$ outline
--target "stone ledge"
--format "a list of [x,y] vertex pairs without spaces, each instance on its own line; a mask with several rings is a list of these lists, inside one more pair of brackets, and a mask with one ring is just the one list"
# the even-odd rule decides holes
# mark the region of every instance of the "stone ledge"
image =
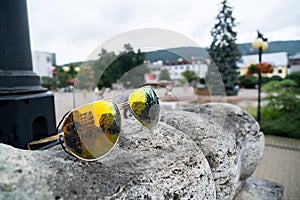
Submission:
[[178,112],[167,112],[162,114],[158,129],[151,131],[143,127],[134,119],[124,120],[122,133],[119,142],[111,153],[96,162],[87,162],[78,160],[65,153],[59,146],[43,151],[27,151],[0,144],[0,199],[113,199],[235,199],[245,199],[253,191],[260,198],[265,196],[259,192],[261,188],[268,197],[273,198],[272,194],[282,195],[283,188],[271,185],[250,177],[262,158],[264,147],[264,136],[260,131],[257,122],[248,114],[238,107],[228,104],[206,104],[189,110],[195,113],[182,111]]
[[248,177],[250,178],[247,178],[243,186],[240,191],[233,200],[283,200],[284,188],[281,184],[266,180],[253,177]]

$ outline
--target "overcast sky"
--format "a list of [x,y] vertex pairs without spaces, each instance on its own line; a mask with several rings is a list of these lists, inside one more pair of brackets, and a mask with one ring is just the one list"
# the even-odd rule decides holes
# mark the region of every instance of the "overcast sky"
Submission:
[[[57,63],[59,65],[77,61],[84,61],[91,52],[98,46],[115,36],[125,32],[143,28],[161,28],[171,30],[180,33],[193,40],[202,47],[209,46],[212,40],[210,33],[213,26],[220,7],[220,0],[201,1],[197,0],[105,0],[27,0],[31,42],[31,46],[32,50],[38,50],[56,53]],[[248,1],[234,0],[230,0],[229,3],[233,8],[233,16],[237,19],[238,43],[247,42],[251,42],[257,37],[256,30],[259,29],[269,41],[286,40],[300,40],[300,4],[299,0],[254,0]]]

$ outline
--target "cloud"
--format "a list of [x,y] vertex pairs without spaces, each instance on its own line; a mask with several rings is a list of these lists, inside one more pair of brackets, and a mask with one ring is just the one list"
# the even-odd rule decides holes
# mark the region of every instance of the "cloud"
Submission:
[[[144,28],[160,28],[172,30],[185,35],[195,41],[201,46],[209,46],[212,39],[210,35],[210,31],[213,26],[220,7],[221,0],[206,1],[188,0],[184,1],[164,0],[144,0],[146,1],[122,0],[107,1],[101,0],[28,0],[28,6],[32,49],[56,52],[58,64],[62,64],[75,61],[83,60],[99,45],[114,36],[127,31]],[[258,0],[246,1],[232,0],[228,2],[233,8],[233,15],[236,19],[238,23],[238,42],[251,42],[256,36],[256,30],[259,29],[272,41],[279,39],[283,40],[296,39],[300,39],[299,29],[300,25],[298,21],[300,17],[300,4],[295,0],[287,0],[283,2],[280,0],[270,0],[264,1]]]

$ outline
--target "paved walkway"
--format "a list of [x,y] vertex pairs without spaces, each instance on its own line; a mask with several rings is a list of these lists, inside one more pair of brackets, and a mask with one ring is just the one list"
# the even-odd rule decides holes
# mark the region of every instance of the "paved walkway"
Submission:
[[276,182],[282,184],[284,187],[284,200],[300,200],[300,140],[293,139],[273,136],[268,136],[268,134],[265,138],[265,149],[263,158],[260,164],[256,170],[253,176],[260,178]]

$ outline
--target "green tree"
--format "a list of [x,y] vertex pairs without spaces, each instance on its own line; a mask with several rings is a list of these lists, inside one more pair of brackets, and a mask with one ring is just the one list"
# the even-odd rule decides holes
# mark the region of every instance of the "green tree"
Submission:
[[60,88],[65,87],[69,85],[69,81],[72,79],[72,75],[68,72],[66,72],[63,70],[63,66],[57,66],[57,70],[58,76],[57,74],[58,86]]
[[164,69],[162,70],[161,71],[159,75],[159,80],[170,80],[170,76],[168,70]]
[[221,4],[221,9],[219,13],[216,18],[217,22],[212,29],[211,33],[213,40],[210,46],[209,54],[215,63],[218,69],[221,74],[222,79],[224,83],[226,95],[236,95],[238,91],[233,88],[237,82],[237,78],[238,76],[236,63],[240,59],[241,55],[236,42],[237,33],[235,29],[236,25],[235,20],[236,19],[232,16],[233,8],[227,5],[227,0],[223,0]]
[[[140,50],[134,51],[130,44],[124,44],[124,51],[116,55],[115,52],[109,52],[103,48],[99,54],[99,60],[83,63],[82,66],[83,70],[78,74],[79,84],[80,88],[92,88],[97,86],[101,88],[104,87],[111,87],[113,83],[120,82],[127,85],[128,82],[131,82],[130,86],[136,86],[136,84],[142,84],[144,81],[144,76],[148,71],[147,67],[143,63],[146,58],[146,54]],[[137,70],[132,70],[135,68],[140,68]]]
[[120,55],[114,64],[114,69],[119,71],[118,77],[117,77],[116,81],[118,81],[122,83],[128,87],[136,87],[141,86],[144,82],[144,75],[149,72],[147,66],[143,64],[145,59],[146,59],[146,54],[139,49],[138,49],[136,53],[133,48],[130,44],[125,44],[124,46],[124,50]]
[[55,89],[57,85],[55,79],[48,77],[43,77],[45,76],[41,77],[41,85],[49,90],[51,89]]
[[112,62],[112,69],[117,72],[116,77],[115,82],[118,81],[122,83],[127,87],[137,87],[143,84],[144,82],[144,75],[149,72],[145,64],[144,66],[143,63],[146,58],[146,54],[138,49],[136,53],[133,48],[130,44],[125,44],[124,47],[124,51],[119,54],[119,56],[113,64]]
[[135,87],[135,88],[139,87],[145,83],[145,74],[149,72],[149,70],[146,65],[143,64],[135,67],[124,73],[124,75],[119,79],[119,83],[120,82],[127,87]]
[[118,78],[121,70],[118,70],[115,64],[117,58],[118,58],[116,54],[113,52],[108,52],[107,50],[103,49],[102,49],[100,55],[99,53],[100,58],[94,63],[93,68],[95,72],[94,71],[95,82],[98,87],[111,87],[112,83],[114,83]]
[[198,79],[198,75],[193,71],[191,71],[187,70],[186,72],[185,70],[182,74],[190,84],[191,82],[192,81],[196,79]]

